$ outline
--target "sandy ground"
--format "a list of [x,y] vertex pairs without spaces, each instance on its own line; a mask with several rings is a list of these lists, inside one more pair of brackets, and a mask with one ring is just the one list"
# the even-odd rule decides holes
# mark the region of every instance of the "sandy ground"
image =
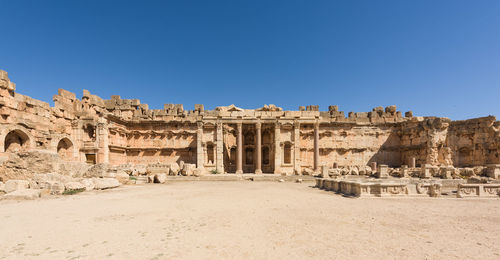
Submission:
[[109,191],[84,193],[77,195],[31,201],[0,201],[0,259],[38,258],[43,259],[100,259],[104,258],[127,259],[300,259],[308,258],[331,259],[500,259],[500,200],[494,199],[374,198],[346,198],[313,188],[311,183],[298,184],[294,183],[256,182],[241,181],[237,182],[181,182],[162,185],[129,186]]

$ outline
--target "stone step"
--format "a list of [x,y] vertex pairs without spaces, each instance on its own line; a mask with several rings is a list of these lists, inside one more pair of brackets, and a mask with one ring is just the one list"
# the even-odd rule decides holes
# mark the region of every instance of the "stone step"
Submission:
[[147,184],[148,182],[148,176],[135,176],[136,180],[135,179],[135,184]]

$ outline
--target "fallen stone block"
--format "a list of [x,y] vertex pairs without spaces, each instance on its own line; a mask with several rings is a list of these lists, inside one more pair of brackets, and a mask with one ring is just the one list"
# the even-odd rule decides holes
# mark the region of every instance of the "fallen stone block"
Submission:
[[170,175],[174,176],[178,175],[179,172],[181,168],[180,167],[177,163],[172,163],[170,166]]
[[93,180],[94,179],[82,179],[80,182],[81,184],[85,186],[85,190],[88,191],[90,191],[94,189],[95,188],[95,184]]
[[20,189],[12,192],[5,194],[7,195],[2,196],[3,199],[24,200],[31,200],[42,197],[41,196],[41,190],[37,189]]
[[65,184],[65,193],[81,192],[86,190],[86,186],[83,184],[79,182],[69,182]]
[[130,176],[125,172],[120,170],[115,174],[115,177],[121,184],[125,184],[129,183],[130,179]]
[[167,175],[163,173],[164,174],[156,174],[154,177],[154,183],[158,183],[162,184],[166,182],[167,176]]
[[94,189],[101,190],[119,187],[120,186],[120,182],[116,179],[112,178],[94,178],[93,181],[95,185]]
[[29,181],[23,180],[8,180],[5,184],[5,185],[4,189],[6,193],[10,193],[19,190],[28,189],[29,187]]
[[53,195],[61,195],[65,191],[65,187],[63,183],[58,181],[46,181],[42,182],[39,182],[37,188],[42,190],[46,191],[46,193]]

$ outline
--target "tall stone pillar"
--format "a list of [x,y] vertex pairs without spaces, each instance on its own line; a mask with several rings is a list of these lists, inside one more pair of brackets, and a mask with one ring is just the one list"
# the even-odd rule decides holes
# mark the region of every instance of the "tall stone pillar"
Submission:
[[224,173],[223,154],[223,124],[220,122],[217,123],[216,144],[216,166],[217,172],[222,173]]
[[256,125],[256,131],[257,141],[256,148],[257,152],[256,161],[256,168],[255,173],[258,174],[262,174],[262,145],[261,128],[261,124],[259,121]]
[[202,122],[198,122],[197,125],[198,126],[197,131],[197,139],[196,137],[197,143],[197,168],[203,168],[204,166],[204,153],[202,144],[203,134],[203,124]]
[[411,157],[410,160],[410,168],[415,168],[416,166],[416,158],[415,157]]
[[300,163],[300,124],[299,122],[295,122],[294,127],[294,168],[295,174],[301,174]]
[[97,125],[95,135],[97,140],[98,150],[96,157],[97,163],[109,163],[109,134],[107,126],[106,127],[107,124],[103,122],[99,122]]
[[240,122],[241,123],[237,123],[237,155],[236,170],[236,174],[241,174],[243,173],[242,166],[242,158],[243,154],[242,149],[243,149],[242,138],[242,123]]
[[319,171],[319,123],[315,123],[314,126],[314,171],[317,172]]
[[280,127],[281,127],[279,122],[276,122],[275,127],[275,134],[274,138],[275,140],[275,155],[274,160],[275,164],[274,171],[275,174],[281,174],[281,165],[282,161],[281,154],[280,135]]

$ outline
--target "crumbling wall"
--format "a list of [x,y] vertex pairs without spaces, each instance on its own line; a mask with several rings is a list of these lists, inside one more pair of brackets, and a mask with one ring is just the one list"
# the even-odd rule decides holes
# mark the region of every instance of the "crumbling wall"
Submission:
[[320,161],[330,166],[335,163],[339,166],[357,165],[358,166],[367,165],[371,162],[390,165],[394,167],[400,166],[400,139],[397,132],[397,127],[389,125],[371,126],[343,125],[332,125],[322,125],[320,128]]
[[451,157],[453,161],[453,165],[462,167],[471,166],[477,166],[491,164],[500,164],[500,155],[500,122],[497,122],[495,117],[491,116],[487,117],[458,121],[451,122],[448,132],[448,144],[450,148]]

